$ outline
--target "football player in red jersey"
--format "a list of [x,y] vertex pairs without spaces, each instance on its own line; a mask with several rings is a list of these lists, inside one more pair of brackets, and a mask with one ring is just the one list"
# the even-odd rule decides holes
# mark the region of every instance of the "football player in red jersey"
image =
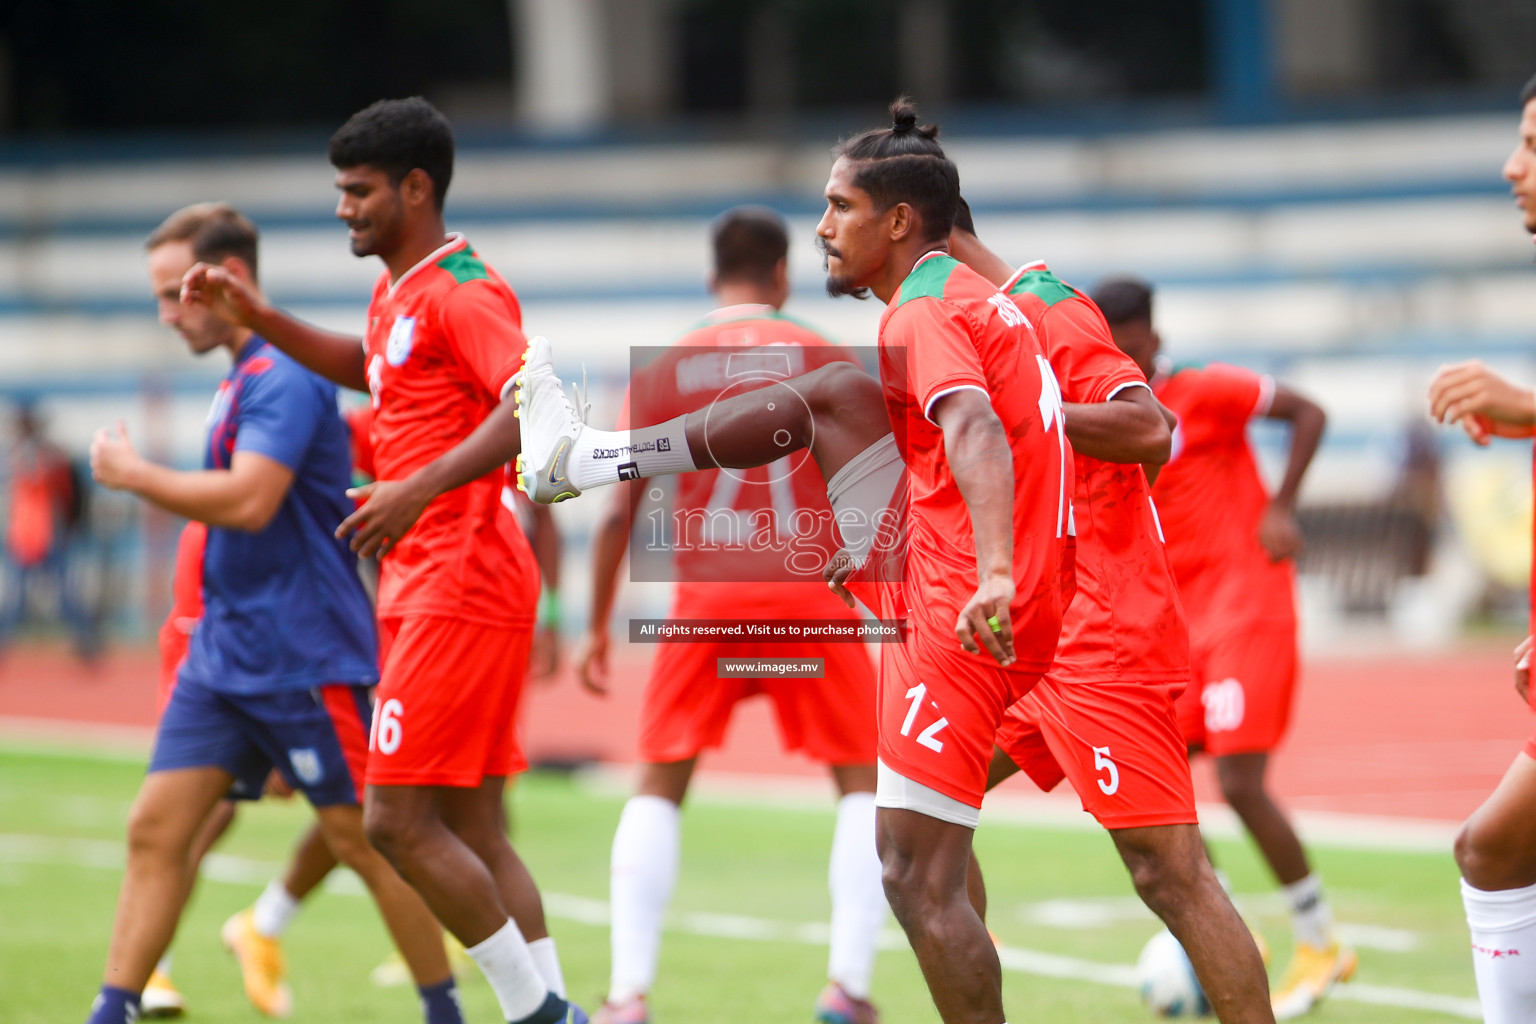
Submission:
[[[878,935],[887,913],[875,847],[875,672],[862,644],[817,640],[771,647],[775,658],[823,658],[823,678],[718,678],[717,657],[754,658],[767,652],[761,643],[704,641],[662,644],[650,668],[639,726],[640,779],[614,834],[610,885],[612,977],[607,1003],[593,1014],[594,1024],[641,1024],[649,1018],[645,997],[655,980],[663,919],[680,862],[680,809],[700,753],[722,743],[736,704],[759,693],[773,701],[784,745],[828,766],[840,795],[829,872],[832,908],[828,981],[814,1012],[823,1024],[876,1024],[878,1016],[869,999]],[[804,454],[751,470],[706,470],[679,476],[670,516],[677,542],[670,551],[645,556],[666,558],[675,584],[671,618],[856,621],[857,615],[821,584],[821,564],[838,548],[824,482]],[[782,218],[766,208],[741,207],[722,214],[713,225],[711,289],[719,307],[634,375],[619,423],[654,420],[701,408],[727,390],[801,373],[834,362],[852,362],[851,355],[781,310],[788,297],[788,236]],[[586,686],[605,695],[608,687],[608,629],[619,576],[644,485],[627,481],[613,489],[607,511],[594,532],[592,614],[578,669]]]
[[[367,768],[366,820],[369,835],[485,972],[508,1021],[532,1024],[585,1021],[585,1014],[564,998],[564,984],[537,888],[503,831],[502,795],[507,776],[526,768],[513,727],[535,623],[539,578],[534,556],[504,496],[505,470],[495,463],[462,485],[421,504],[415,531],[391,535],[383,549],[378,609],[382,669]],[[379,102],[354,115],[331,139],[329,153],[341,194],[336,216],[347,224],[354,256],[378,255],[386,267],[374,287],[365,339],[319,330],[278,310],[216,268],[197,266],[185,278],[183,296],[250,327],[317,373],[373,396],[373,461],[381,479],[407,477],[511,406],[499,404],[524,348],[519,305],[509,285],[477,255],[463,236],[446,232],[442,207],[453,169],[453,132],[439,111],[420,97]],[[342,534],[372,516],[367,502],[337,529]]]
[[[1222,1021],[1271,1020],[1264,966],[1253,941],[1210,866],[1199,832],[1189,767],[1174,702],[1189,682],[1188,633],[1143,467],[1165,463],[1171,446],[1168,424],[1140,369],[1115,344],[1094,302],[1056,277],[1040,260],[1016,270],[978,240],[968,206],[962,200],[950,252],[1009,294],[1034,327],[1062,389],[1068,437],[1074,447],[1077,593],[1067,612],[1054,663],[1040,686],[1008,710],[994,757],[989,787],[1022,769],[1046,791],[1068,777],[1087,810],[1108,829],[1141,897],[1183,944],[1215,1012]],[[972,890],[984,913],[984,894],[978,869]]]
[[[562,500],[592,486],[701,468],[758,466],[808,446],[828,482],[829,500],[854,558],[867,555],[871,531],[849,531],[892,503],[907,528],[902,582],[883,580],[868,591],[884,617],[909,619],[906,640],[882,647],[878,710],[877,836],[887,896],[914,949],[943,1020],[993,1024],[1004,1021],[998,955],[965,892],[970,850],[997,728],[1007,707],[1031,689],[1051,663],[1072,586],[1071,464],[1054,376],[1024,315],[1006,296],[944,251],[959,199],[958,173],[937,142],[937,128],[919,125],[909,102],[892,105],[892,127],[868,131],[841,145],[826,188],[826,210],[817,228],[832,294],[874,294],[887,304],[879,335],[882,401],[890,424],[873,415],[872,381],[852,368],[834,366],[731,398],[654,426],[610,433],[584,425],[550,368],[548,343],[536,338],[519,379],[522,486],[541,501]],[[902,461],[911,476],[900,490]]]
[[[1510,1024],[1536,1019],[1536,890],[1536,738],[1532,736],[1515,758],[1498,786],[1461,828],[1455,847],[1480,999],[1487,1024]],[[1476,444],[1485,445],[1494,437],[1529,438],[1536,434],[1536,390],[1510,382],[1476,360],[1441,368],[1432,383],[1429,394],[1432,416],[1441,423],[1459,423]],[[1536,237],[1536,80],[1534,76],[1523,89],[1519,141],[1503,167],[1527,231]],[[1522,703],[1535,708],[1530,685],[1530,637],[1516,649],[1515,688]],[[1532,591],[1536,597],[1536,576],[1533,572]]]
[[[1193,681],[1179,701],[1180,726],[1189,747],[1212,755],[1224,798],[1243,821],[1284,890],[1292,911],[1294,955],[1274,993],[1276,1016],[1284,1019],[1306,1013],[1339,980],[1347,980],[1357,967],[1354,952],[1338,944],[1321,884],[1292,825],[1268,792],[1265,779],[1269,756],[1285,733],[1295,695],[1296,637],[1293,558],[1302,545],[1294,514],[1297,491],[1322,435],[1327,417],[1313,401],[1268,377],[1233,366],[1171,367],[1157,364],[1160,341],[1153,327],[1151,286],[1124,277],[1101,282],[1093,293],[1119,345],[1148,374],[1155,394],[1178,417],[1173,454],[1153,488],[1180,597],[1188,617]],[[1257,416],[1288,422],[1293,431],[1284,479],[1273,496],[1266,490],[1247,437],[1248,423]]]

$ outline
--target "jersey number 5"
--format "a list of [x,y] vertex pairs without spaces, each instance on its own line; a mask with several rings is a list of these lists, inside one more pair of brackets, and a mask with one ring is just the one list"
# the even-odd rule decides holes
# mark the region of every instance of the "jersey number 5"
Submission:
[[1099,787],[1105,795],[1113,795],[1118,791],[1120,779],[1117,765],[1111,760],[1109,747],[1092,747],[1095,761],[1095,770],[1108,773],[1106,778],[1096,780]]

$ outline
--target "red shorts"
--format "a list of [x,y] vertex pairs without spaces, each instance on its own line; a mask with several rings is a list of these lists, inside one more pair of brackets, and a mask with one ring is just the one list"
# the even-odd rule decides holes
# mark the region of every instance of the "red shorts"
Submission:
[[1043,791],[1053,789],[1064,777],[1070,780],[1084,807],[1107,829],[1198,823],[1185,743],[1177,725],[1175,702],[1185,683],[1106,682],[1062,685],[1049,677],[1007,711],[995,742]]
[[[736,703],[761,692],[772,700],[785,750],[801,750],[812,759],[832,765],[874,763],[876,745],[874,668],[862,644],[820,643],[762,645],[749,643],[679,643],[661,645],[650,671],[640,721],[638,756],[646,763],[667,763],[692,759],[703,750],[720,746]],[[716,658],[824,658],[825,678],[718,678]]]
[[879,688],[879,760],[899,775],[976,809],[981,807],[995,739],[1005,711],[1032,689],[1044,673],[1040,670],[999,667],[988,654],[972,655],[962,650],[953,634],[931,638],[912,628],[905,644],[883,644]]
[[527,768],[516,734],[516,718],[532,636],[532,625],[488,625],[440,615],[380,619],[381,678],[376,695],[366,780],[369,785],[475,787],[487,777],[512,775]]
[[1178,700],[1179,727],[1187,744],[1214,756],[1273,751],[1286,731],[1295,692],[1297,659],[1295,625],[1264,625],[1249,631],[1230,633],[1212,644],[1191,645],[1192,685]]

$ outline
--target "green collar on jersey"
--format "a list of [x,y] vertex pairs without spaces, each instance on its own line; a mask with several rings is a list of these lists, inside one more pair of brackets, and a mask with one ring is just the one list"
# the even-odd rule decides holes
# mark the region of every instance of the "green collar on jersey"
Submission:
[[1077,291],[1058,278],[1048,268],[1021,273],[1009,291],[1010,294],[1032,293],[1039,298],[1048,306],[1052,306],[1059,302],[1077,296]]
[[460,284],[473,280],[481,280],[488,279],[487,267],[474,251],[467,246],[450,254],[437,261],[437,266],[449,273]]
[[949,278],[959,263],[947,253],[940,252],[935,255],[928,255],[921,259],[912,271],[899,287],[896,304],[898,308],[911,300],[923,297],[942,298]]

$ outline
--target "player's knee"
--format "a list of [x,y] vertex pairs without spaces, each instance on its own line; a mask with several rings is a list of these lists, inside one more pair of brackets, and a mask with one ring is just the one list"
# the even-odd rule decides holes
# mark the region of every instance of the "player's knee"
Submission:
[[1454,856],[1462,877],[1471,886],[1478,889],[1492,890],[1502,887],[1508,867],[1505,857],[1501,856],[1494,836],[1474,817],[1462,825],[1455,839],[1453,847]]
[[883,398],[879,382],[850,362],[834,362],[811,372],[807,377],[811,383],[808,394],[804,396],[813,413],[819,416],[833,415],[845,408],[859,410],[871,407],[883,409]]
[[[904,927],[911,927],[913,923],[930,922],[935,918],[934,912],[950,897],[957,895],[938,882],[928,867],[906,851],[884,850],[882,854],[882,884],[889,904],[894,914]],[[963,886],[957,896],[963,900],[969,900]]]
[[127,840],[130,856],[158,856],[171,857],[184,853],[190,842],[179,842],[169,815],[162,809],[140,800],[135,802],[130,811],[127,828]]
[[[408,857],[413,841],[415,830],[408,818],[397,809],[371,800],[365,807],[363,819],[363,831],[368,842],[392,863],[398,865],[401,860]],[[339,859],[343,859],[340,851],[335,851]]]
[[1254,806],[1267,799],[1262,776],[1240,771],[1218,771],[1218,781],[1225,801],[1236,810]]

